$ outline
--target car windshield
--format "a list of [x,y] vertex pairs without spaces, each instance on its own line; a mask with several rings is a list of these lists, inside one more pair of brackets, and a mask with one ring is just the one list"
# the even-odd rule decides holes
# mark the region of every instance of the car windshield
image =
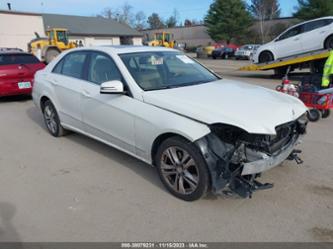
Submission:
[[23,64],[35,64],[40,63],[38,59],[34,56],[29,54],[0,54],[0,65],[4,65]]
[[140,53],[119,54],[120,57],[137,83],[145,91],[165,89],[200,84],[211,82],[220,78],[189,57],[181,53],[173,52],[138,52]]

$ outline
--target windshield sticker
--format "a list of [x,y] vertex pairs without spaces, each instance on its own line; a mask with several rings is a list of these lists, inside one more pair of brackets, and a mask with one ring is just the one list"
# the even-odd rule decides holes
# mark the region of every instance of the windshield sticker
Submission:
[[163,63],[163,57],[157,58],[154,56],[152,56],[151,59],[151,64],[154,65],[163,65],[164,61]]
[[183,63],[187,64],[191,64],[196,63],[194,61],[187,56],[185,55],[177,55],[176,57],[182,61]]

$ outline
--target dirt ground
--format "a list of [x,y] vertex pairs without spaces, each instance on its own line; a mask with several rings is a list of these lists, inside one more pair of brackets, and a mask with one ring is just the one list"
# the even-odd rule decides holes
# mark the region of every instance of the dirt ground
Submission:
[[[273,242],[288,241],[306,242],[311,241],[333,241],[333,146],[332,117],[309,125],[308,133],[300,147],[303,151],[304,163],[301,167],[292,162],[286,162],[263,175],[261,181],[274,183],[274,189],[256,192],[251,200],[226,197],[209,197],[195,202],[189,203],[176,199],[165,190],[159,180],[155,169],[125,154],[79,134],[73,134],[60,138],[55,138],[49,135],[43,123],[41,115],[29,98],[6,98],[0,100],[0,241],[31,241],[35,242],[64,241],[198,241],[214,242],[225,241],[231,242],[236,241],[248,242],[257,241]],[[246,61],[202,60],[205,65],[226,77],[272,88],[281,81],[270,78],[271,72],[248,73],[236,71]]]

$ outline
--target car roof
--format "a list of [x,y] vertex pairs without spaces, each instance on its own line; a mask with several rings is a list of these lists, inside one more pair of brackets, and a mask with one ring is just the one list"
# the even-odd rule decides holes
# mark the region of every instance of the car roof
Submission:
[[286,29],[277,36],[278,37],[290,30],[294,28],[305,24],[313,21],[322,20],[329,19],[333,19],[333,16],[325,16],[327,17],[323,17],[310,20],[299,23],[292,26]]
[[11,50],[5,51],[1,51],[0,49],[0,55],[22,55],[20,54],[27,55],[31,55],[33,54],[22,51],[15,51],[13,50],[9,51]]
[[163,52],[181,52],[178,50],[169,48],[161,47],[140,46],[131,45],[109,45],[105,46],[95,46],[82,48],[74,49],[77,50],[98,50],[106,52],[110,52],[118,54],[132,53],[141,52],[158,52],[156,51]]
[[24,52],[22,49],[16,48],[0,47],[0,53],[14,53],[12,52],[16,53],[20,52]]

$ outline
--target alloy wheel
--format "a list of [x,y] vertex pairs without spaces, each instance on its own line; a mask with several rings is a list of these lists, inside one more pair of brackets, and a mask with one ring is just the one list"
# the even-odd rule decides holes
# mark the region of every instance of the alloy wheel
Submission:
[[197,189],[199,182],[199,170],[195,161],[189,153],[185,150],[179,147],[173,146],[169,147],[162,153],[160,167],[162,176],[168,185],[176,192],[183,195],[187,195],[193,193]]
[[47,127],[51,132],[52,134],[56,134],[58,127],[56,119],[56,113],[54,109],[49,105],[47,105],[44,110],[44,116],[46,123]]

